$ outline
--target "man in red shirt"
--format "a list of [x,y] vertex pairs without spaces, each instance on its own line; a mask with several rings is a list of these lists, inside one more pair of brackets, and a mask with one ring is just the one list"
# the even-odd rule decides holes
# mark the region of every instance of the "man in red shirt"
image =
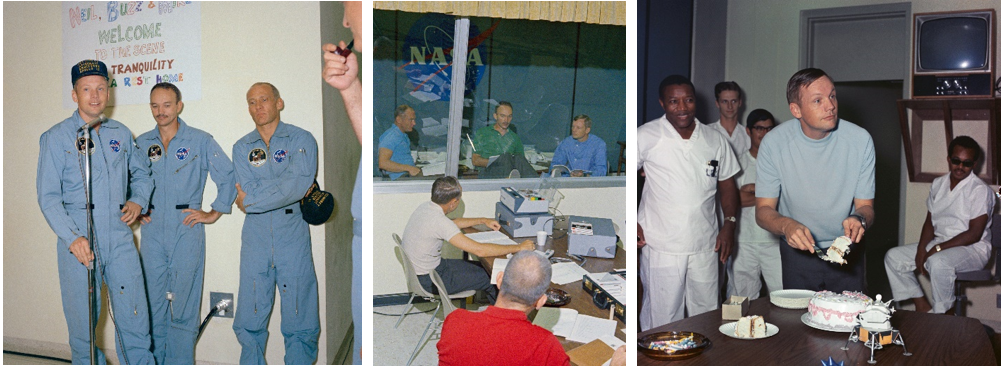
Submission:
[[500,288],[496,303],[482,312],[475,312],[459,309],[447,316],[443,324],[441,337],[437,344],[440,365],[514,365],[569,365],[569,359],[560,343],[551,332],[530,322],[527,317],[531,310],[542,307],[547,299],[545,293],[551,280],[552,268],[547,259],[531,251],[521,251],[514,255],[499,278]]

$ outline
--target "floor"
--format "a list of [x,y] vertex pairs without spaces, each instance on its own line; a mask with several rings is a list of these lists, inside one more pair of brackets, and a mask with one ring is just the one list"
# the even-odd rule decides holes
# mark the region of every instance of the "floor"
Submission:
[[18,353],[10,353],[5,351],[3,354],[3,365],[70,365],[70,362],[53,358],[40,357]]
[[[374,366],[405,365],[420,339],[429,322],[430,316],[436,307],[436,303],[419,303],[405,317],[397,328],[393,328],[401,312],[405,309],[406,305],[375,307],[373,316]],[[414,366],[434,366],[438,364],[436,345],[438,338],[438,333],[419,347],[418,354],[412,364]],[[442,321],[442,313],[437,317]],[[455,301],[455,306],[460,304]],[[383,315],[377,313],[388,314]]]

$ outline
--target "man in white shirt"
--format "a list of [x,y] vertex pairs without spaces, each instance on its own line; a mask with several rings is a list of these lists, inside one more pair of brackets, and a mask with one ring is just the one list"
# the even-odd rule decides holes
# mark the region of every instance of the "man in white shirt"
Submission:
[[737,177],[742,209],[739,221],[738,241],[731,278],[733,294],[755,299],[760,295],[762,275],[769,293],[782,289],[782,271],[778,237],[757,225],[755,215],[755,186],[757,175],[757,158],[762,138],[777,125],[772,114],[765,109],[756,109],[748,115],[746,128],[751,140],[751,146],[749,150],[742,153],[738,159],[742,171]]
[[497,291],[490,283],[488,273],[478,264],[458,259],[441,259],[441,245],[447,241],[462,250],[480,257],[489,256],[499,256],[523,250],[534,250],[534,241],[526,240],[517,245],[502,245],[476,242],[464,234],[459,229],[481,224],[497,231],[501,226],[496,220],[487,218],[459,218],[451,220],[445,216],[456,209],[460,203],[462,189],[456,178],[449,176],[439,178],[433,182],[431,201],[423,203],[414,211],[405,227],[402,238],[402,249],[411,261],[421,285],[429,292],[435,292],[428,272],[435,270],[440,275],[447,290],[452,293],[470,290],[482,290],[488,295],[490,302],[494,303]]
[[736,82],[730,81],[717,83],[714,88],[716,100],[715,103],[719,111],[719,120],[708,125],[722,134],[727,138],[735,156],[740,157],[738,156],[750,148],[750,138],[744,126],[740,122],[740,114],[743,103],[742,95],[740,86]]
[[[735,81],[725,81],[716,84],[714,88],[716,106],[719,112],[719,120],[710,124],[709,127],[717,131],[727,138],[734,155],[739,159],[741,155],[750,148],[750,138],[745,127],[740,122],[740,114],[743,103],[741,88]],[[739,251],[734,251],[734,255],[728,256],[723,267],[726,274],[720,277],[720,289],[726,288],[726,296],[737,295],[736,279],[733,273],[734,256]],[[720,222],[722,214],[720,213]]]
[[[638,128],[638,169],[645,167],[646,180],[638,210],[638,226],[639,246],[642,250],[639,274],[645,288],[640,315],[640,324],[643,331],[684,318],[685,305],[690,316],[716,309],[719,302],[717,287],[718,278],[717,261],[725,261],[733,246],[739,201],[734,176],[740,169],[725,137],[695,120],[695,97],[693,84],[684,76],[672,75],[660,83],[660,105],[667,114]],[[719,229],[714,202],[719,193],[725,217],[723,227]]]
[[[895,301],[912,299],[918,312],[951,313],[954,300],[954,283],[957,273],[982,269],[988,261],[991,254],[990,234],[991,218],[996,200],[991,188],[973,173],[973,168],[982,155],[978,143],[968,136],[961,136],[951,140],[947,161],[950,172],[934,180],[927,203],[928,212],[918,244],[895,247],[886,253],[885,264]],[[932,289],[932,305],[926,300],[916,277],[916,272],[930,277]]]

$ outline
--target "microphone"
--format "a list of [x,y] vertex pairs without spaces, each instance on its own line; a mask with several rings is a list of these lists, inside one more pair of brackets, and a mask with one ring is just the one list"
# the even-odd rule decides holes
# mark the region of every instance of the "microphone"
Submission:
[[87,130],[91,128],[107,121],[108,120],[106,116],[102,114],[99,114],[99,116],[93,120],[89,122],[86,123],[77,130]]

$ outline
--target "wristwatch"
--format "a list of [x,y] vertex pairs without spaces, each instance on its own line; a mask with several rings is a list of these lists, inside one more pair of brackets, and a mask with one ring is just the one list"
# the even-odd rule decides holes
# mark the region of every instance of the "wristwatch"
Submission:
[[728,221],[736,223],[737,220],[735,216],[730,216],[728,217],[724,217],[724,221]]
[[863,228],[866,228],[866,219],[862,216],[858,214],[851,214],[850,216],[857,218],[860,222]]
[[935,251],[937,252],[941,252],[941,248],[940,244],[937,244],[934,248]]

